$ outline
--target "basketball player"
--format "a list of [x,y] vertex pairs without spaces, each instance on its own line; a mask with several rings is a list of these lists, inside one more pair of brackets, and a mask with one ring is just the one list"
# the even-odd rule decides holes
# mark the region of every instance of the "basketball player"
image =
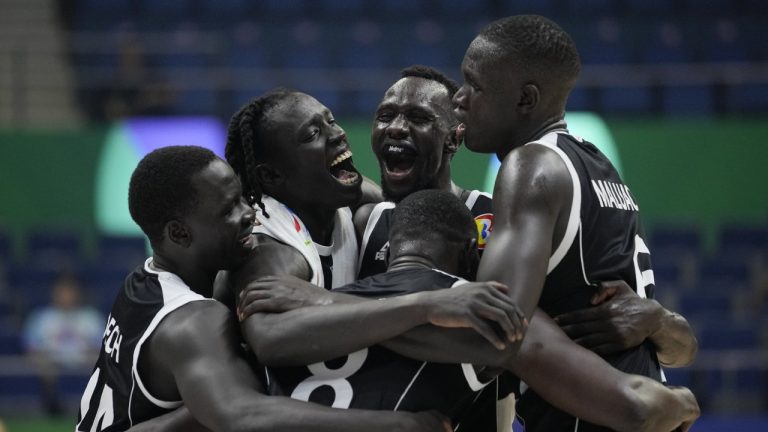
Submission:
[[[83,395],[76,431],[123,431],[137,423],[157,417],[183,404],[202,425],[214,430],[286,430],[358,431],[373,428],[384,432],[398,428],[423,431],[445,430],[445,424],[434,414],[383,413],[367,411],[337,411],[288,399],[262,395],[260,383],[248,365],[240,346],[236,322],[229,311],[218,302],[210,300],[215,275],[221,268],[232,268],[243,262],[253,247],[252,226],[254,222],[253,209],[242,199],[240,183],[230,167],[208,150],[197,147],[167,147],[152,152],[142,159],[131,178],[129,192],[129,207],[132,217],[150,239],[154,255],[128,276],[112,308],[99,357]],[[188,430],[188,424],[181,424],[180,429]]]
[[245,265],[237,277],[247,280],[260,275],[291,274],[328,289],[353,281],[358,250],[350,208],[361,200],[363,179],[352,163],[352,154],[344,131],[336,123],[331,111],[306,93],[277,89],[251,101],[234,115],[230,123],[225,156],[243,182],[244,194],[252,205],[260,207],[257,218],[261,224],[254,229],[257,242],[250,260],[254,265]]
[[[646,417],[648,424],[653,424],[653,419],[664,413],[661,409],[665,405],[653,405],[657,410],[653,411],[647,405],[631,403],[636,401],[627,401],[627,396],[637,396],[626,393],[626,389],[612,385],[617,381],[611,381],[614,375],[610,373],[600,373],[597,366],[592,377],[593,380],[605,380],[602,386],[591,384],[592,388],[602,389],[593,393],[600,397],[590,398],[587,393],[580,391],[567,392],[562,390],[560,385],[552,386],[553,382],[565,383],[567,379],[579,380],[583,384],[584,375],[579,373],[581,367],[585,362],[574,361],[571,375],[567,375],[560,380],[550,379],[565,371],[562,366],[567,363],[556,359],[549,361],[534,360],[528,363],[519,362],[544,368],[544,372],[535,376],[545,378],[537,381],[533,376],[529,380],[537,387],[548,385],[553,387],[552,391],[560,397],[570,395],[567,407],[575,407],[576,412],[586,411],[591,418],[619,429],[634,430],[637,423],[626,423],[630,417],[622,415],[623,411],[619,408],[628,406],[639,411],[654,412]],[[343,338],[337,336],[320,345],[311,341],[297,345],[297,350],[289,349],[291,345],[282,338],[282,333],[269,333],[269,329],[279,328],[284,329],[287,323],[283,322],[280,326],[263,324],[260,330],[249,330],[256,333],[263,332],[261,337],[253,336],[254,344],[262,360],[272,364],[292,364],[309,363],[318,360],[319,350],[329,347],[329,343],[350,343],[353,336],[360,338],[365,336],[368,332],[361,332],[355,333],[345,332]],[[430,87],[431,81],[420,77],[411,77],[401,81],[412,81],[419,85],[414,85],[403,87],[412,88],[416,94],[432,93],[422,104],[421,110],[426,110],[428,114],[432,113],[436,106],[449,107],[450,99],[441,85]],[[430,127],[435,131],[432,136],[442,137],[432,141],[423,138],[418,141],[418,145],[423,146],[441,147],[444,141],[440,139],[450,135],[450,123],[446,122]],[[547,343],[552,352],[564,351],[560,356],[568,356],[572,358],[580,358],[571,354],[566,348],[580,349],[564,337],[559,337],[560,345]],[[315,326],[308,324],[300,334],[309,335]],[[319,303],[334,301],[326,297],[321,300],[311,300]],[[301,326],[301,320],[289,320],[293,325]],[[399,101],[403,98],[402,93],[395,92],[397,96]],[[603,406],[605,410],[595,410],[594,406]],[[519,369],[530,371],[532,367],[520,367]],[[266,291],[259,291],[259,296],[266,296]],[[384,176],[383,181],[386,190],[387,181]],[[421,170],[420,172],[433,172],[430,170]],[[400,131],[401,136],[409,133]],[[431,149],[423,152],[432,154]],[[544,365],[550,366],[549,373]],[[666,400],[660,396],[657,400]],[[569,385],[569,390],[576,387]],[[365,346],[375,342],[369,341]],[[302,304],[300,299],[296,304]],[[247,325],[246,335],[249,331]],[[350,352],[341,350],[342,353]],[[371,328],[376,326],[367,326]]]
[[[349,304],[337,304],[310,307],[262,316],[254,327],[259,343],[254,347],[258,358],[269,367],[271,392],[342,408],[361,407],[388,410],[412,410],[437,409],[450,417],[458,430],[477,430],[470,425],[461,427],[461,418],[485,384],[470,365],[428,363],[404,357],[372,343],[383,342],[414,327],[402,312],[409,304],[388,311],[389,306],[409,296]],[[450,193],[434,190],[426,190],[409,195],[395,210],[391,241],[391,260],[388,272],[338,288],[335,292],[368,296],[376,299],[415,292],[417,296],[448,296],[453,299],[440,308],[455,309],[469,300],[482,318],[496,313],[509,314],[510,304],[496,306],[497,311],[482,299],[490,293],[469,285],[458,276],[473,277],[478,261],[475,224],[467,208]],[[271,300],[254,296],[260,292],[251,284],[240,307],[246,316],[254,308],[263,310]],[[460,321],[451,312],[450,324],[440,317],[435,323],[452,327]],[[498,291],[493,291],[494,301],[506,296]],[[507,344],[520,341],[522,334],[507,340]],[[514,356],[514,349],[506,349],[504,355]],[[451,289],[438,288],[456,286],[461,282],[465,285]],[[520,327],[520,320],[516,317],[514,326]]]
[[[465,125],[457,128],[470,150],[497,154],[502,163],[494,190],[494,233],[484,252],[478,275],[480,280],[499,280],[509,285],[513,297],[531,318],[538,304],[551,317],[589,307],[597,282],[609,279],[627,280],[641,297],[652,297],[654,288],[649,252],[642,238],[637,204],[611,164],[593,145],[568,133],[563,118],[567,97],[577,78],[580,67],[578,54],[569,36],[555,24],[545,18],[536,16],[514,16],[491,23],[476,37],[467,50],[462,66],[465,83],[454,96],[457,117]],[[665,323],[670,329],[659,336],[606,358],[617,369],[661,380],[661,373],[656,351],[669,353],[671,363],[691,353],[690,329],[684,319],[672,314]],[[596,427],[556,409],[529,390],[523,394],[517,409],[529,430],[601,430]],[[693,400],[688,415],[667,430],[679,426],[687,428],[699,413]]]
[[[457,85],[443,74],[433,68],[418,66],[405,69],[400,80],[387,90],[376,114],[371,142],[381,168],[381,182],[386,198],[396,201],[421,188],[434,188],[452,192],[458,197],[464,199],[474,216],[478,226],[478,244],[481,249],[492,226],[491,201],[489,196],[475,191],[465,191],[450,180],[450,162],[459,145],[454,132],[458,122],[451,111],[451,98],[458,89]],[[605,302],[604,306],[583,310],[583,321],[589,321],[584,330],[580,324],[568,325],[569,330],[582,332],[582,340],[588,342],[594,340],[602,341],[602,345],[594,347],[597,352],[614,345],[624,348],[638,344],[667,321],[666,317],[674,315],[655,302],[639,298],[634,292],[626,293],[627,285],[612,284],[600,287],[607,293],[617,289],[622,292],[621,301]],[[361,275],[379,273],[385,262],[389,224],[392,202],[360,207],[355,217],[358,233],[364,233],[361,249]],[[567,379],[577,377],[581,369],[578,361],[573,362],[574,368],[567,371],[568,361],[559,361],[555,358],[551,365],[553,370],[541,374],[549,379],[542,383],[527,379],[528,384],[541,391],[548,391],[543,386],[560,383],[549,391],[563,394],[562,387],[567,387]],[[536,345],[529,334],[531,345],[524,344],[515,368],[525,378],[533,366],[546,369],[548,364],[525,354],[526,347]],[[582,350],[566,339],[560,337],[564,357],[573,358],[583,355]],[[575,391],[571,396],[572,400],[588,401],[590,393],[586,391]],[[503,384],[497,390],[499,400],[503,399],[509,391]],[[602,320],[604,316],[616,317],[617,325]],[[580,317],[570,318],[563,316],[563,324],[569,324]],[[598,403],[583,405],[592,412]],[[596,374],[596,379],[604,379],[611,374]],[[552,325],[551,322],[539,321],[533,325]],[[477,413],[481,417],[493,417],[493,403],[490,415]],[[492,389],[486,388],[482,396],[486,398]],[[607,339],[605,335],[617,335],[616,339]],[[530,359],[536,364],[526,365],[526,359]],[[619,400],[622,396],[616,395],[612,400]],[[360,229],[361,220],[366,230]],[[605,424],[613,424],[602,420],[597,420]],[[683,362],[691,361],[680,357]]]

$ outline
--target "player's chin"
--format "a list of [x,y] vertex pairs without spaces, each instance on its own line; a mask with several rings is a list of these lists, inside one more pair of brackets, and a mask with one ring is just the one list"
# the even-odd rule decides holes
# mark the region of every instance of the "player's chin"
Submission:
[[358,176],[357,180],[353,182],[341,182],[337,181],[333,200],[328,200],[339,203],[338,207],[346,207],[353,206],[360,202],[362,195],[362,176]]
[[416,190],[415,185],[408,183],[403,183],[382,181],[382,193],[386,201],[391,201],[397,203],[409,195]]
[[468,134],[465,138],[464,143],[466,148],[473,152],[480,153],[494,153],[495,151],[492,144],[486,141],[480,137],[472,137]]

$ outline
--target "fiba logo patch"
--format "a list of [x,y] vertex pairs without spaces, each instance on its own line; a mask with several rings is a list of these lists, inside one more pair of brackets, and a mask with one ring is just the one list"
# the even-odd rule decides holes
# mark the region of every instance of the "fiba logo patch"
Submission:
[[493,227],[493,222],[494,216],[490,213],[485,213],[475,217],[475,222],[477,227],[478,233],[478,249],[483,250],[487,242],[488,237],[492,231]]

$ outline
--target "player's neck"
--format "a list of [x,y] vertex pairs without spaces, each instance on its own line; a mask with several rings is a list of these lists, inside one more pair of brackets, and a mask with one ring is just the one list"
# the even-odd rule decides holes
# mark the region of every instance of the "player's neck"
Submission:
[[178,265],[172,260],[160,254],[155,253],[152,260],[149,264],[151,270],[159,272],[166,272],[174,274],[180,278],[193,291],[205,297],[211,297],[213,293],[213,284],[216,274],[212,273],[200,268],[200,266],[192,266]]
[[308,230],[313,241],[319,244],[326,245],[330,245],[332,241],[332,235],[334,227],[335,214],[337,210],[321,209],[313,209],[315,210],[297,209],[294,210]]
[[430,269],[435,268],[435,263],[431,258],[417,255],[401,255],[391,260],[386,271],[394,271],[412,268],[425,268]]

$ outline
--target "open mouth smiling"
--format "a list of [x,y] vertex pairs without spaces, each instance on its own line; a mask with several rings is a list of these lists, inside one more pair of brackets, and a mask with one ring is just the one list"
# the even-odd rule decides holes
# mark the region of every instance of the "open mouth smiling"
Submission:
[[398,143],[387,143],[383,146],[382,157],[387,175],[394,178],[401,178],[410,174],[414,167],[419,154],[410,144]]
[[333,177],[340,183],[344,185],[354,185],[360,180],[360,176],[352,162],[352,152],[349,150],[345,150],[334,158],[329,165],[329,171],[332,177]]

